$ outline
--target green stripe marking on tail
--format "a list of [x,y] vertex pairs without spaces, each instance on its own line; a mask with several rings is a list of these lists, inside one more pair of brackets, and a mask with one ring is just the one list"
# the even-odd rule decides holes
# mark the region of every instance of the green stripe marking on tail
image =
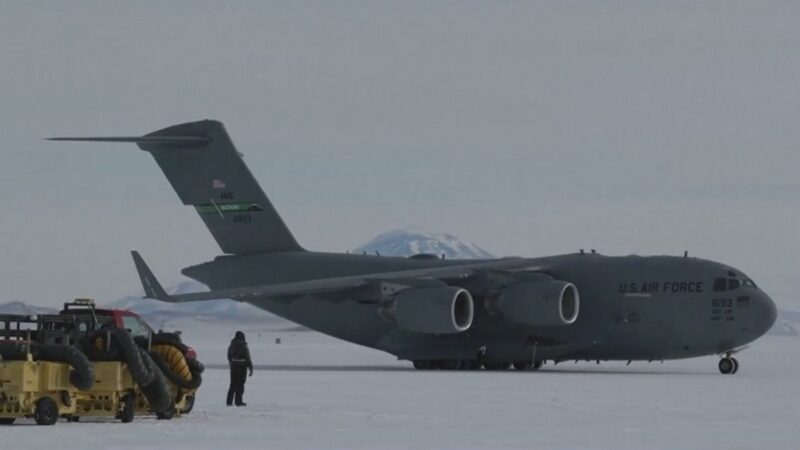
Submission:
[[197,212],[201,214],[235,212],[240,212],[263,211],[263,208],[259,205],[255,203],[224,203],[218,204],[208,203],[210,204],[195,205]]

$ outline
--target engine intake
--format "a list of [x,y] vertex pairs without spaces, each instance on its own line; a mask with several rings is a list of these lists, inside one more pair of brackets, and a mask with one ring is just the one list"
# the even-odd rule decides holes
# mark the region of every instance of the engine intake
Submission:
[[403,289],[395,297],[390,314],[398,325],[407,330],[420,333],[439,334],[452,334],[462,332],[470,328],[474,315],[474,306],[472,296],[467,290],[450,286],[434,286]]
[[510,322],[533,326],[562,326],[574,323],[578,316],[580,307],[580,301],[578,289],[571,283],[557,280],[544,280],[529,282],[520,282],[506,287],[501,294],[499,309],[505,319]]

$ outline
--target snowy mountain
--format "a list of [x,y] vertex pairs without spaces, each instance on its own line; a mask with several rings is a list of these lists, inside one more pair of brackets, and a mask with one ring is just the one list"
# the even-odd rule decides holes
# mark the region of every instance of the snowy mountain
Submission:
[[394,230],[379,235],[367,243],[355,249],[353,252],[373,254],[378,253],[384,256],[409,256],[422,253],[431,254],[439,256],[444,255],[448,259],[473,259],[492,258],[493,255],[474,244],[460,239],[452,235],[443,233],[431,233],[412,228],[401,230]]
[[[131,310],[143,317],[153,328],[168,329],[174,327],[176,321],[184,321],[188,319],[202,323],[217,323],[221,322],[245,325],[288,325],[286,321],[268,312],[249,304],[225,299],[204,301],[189,303],[168,303],[151,299],[145,299],[140,296],[128,296],[121,299],[104,304],[103,307]],[[187,280],[167,289],[170,294],[181,294],[208,290],[207,286],[192,280]]]
[[800,336],[800,311],[779,310],[776,323],[768,333],[772,335],[797,336]]
[[41,314],[53,314],[59,312],[56,309],[44,307],[39,307],[16,301],[9,302],[0,304],[0,314],[36,315]]

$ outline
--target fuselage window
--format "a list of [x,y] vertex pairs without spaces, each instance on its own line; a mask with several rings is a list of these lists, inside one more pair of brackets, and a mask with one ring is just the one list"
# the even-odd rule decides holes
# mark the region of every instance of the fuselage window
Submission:
[[714,280],[713,291],[719,292],[720,291],[725,291],[728,289],[727,286],[727,280],[724,278],[718,278]]

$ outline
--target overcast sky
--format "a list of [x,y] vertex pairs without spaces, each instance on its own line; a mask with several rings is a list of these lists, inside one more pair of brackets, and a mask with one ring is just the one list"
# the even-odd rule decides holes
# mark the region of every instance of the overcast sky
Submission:
[[453,233],[499,255],[537,256],[593,248],[607,254],[691,254],[725,262],[746,271],[782,306],[799,306],[800,142],[800,7],[797,2],[577,2],[341,2],[1,2],[0,7],[0,299],[53,305],[78,295],[107,300],[142,292],[128,252],[138,248],[166,285],[180,280],[180,268],[214,258],[220,251],[192,208],[183,206],[150,156],[130,144],[48,143],[41,138],[57,135],[138,135],[181,122],[210,118],[223,121],[240,152],[297,238],[306,248],[331,251],[349,250],[385,230],[413,225],[432,231]]

